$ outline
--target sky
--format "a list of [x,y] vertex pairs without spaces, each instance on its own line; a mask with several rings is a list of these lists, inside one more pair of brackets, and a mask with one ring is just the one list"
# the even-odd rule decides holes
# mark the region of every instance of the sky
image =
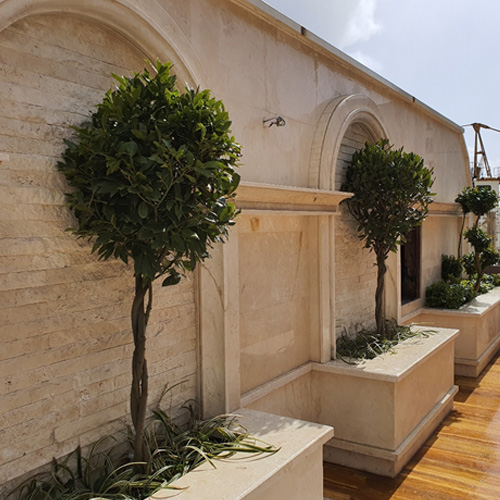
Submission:
[[[478,122],[500,130],[500,0],[264,0],[276,9],[456,123],[462,125]],[[500,133],[481,130],[486,152],[494,175],[500,175]],[[474,135],[471,127],[465,127],[465,136],[471,162],[473,159]]]

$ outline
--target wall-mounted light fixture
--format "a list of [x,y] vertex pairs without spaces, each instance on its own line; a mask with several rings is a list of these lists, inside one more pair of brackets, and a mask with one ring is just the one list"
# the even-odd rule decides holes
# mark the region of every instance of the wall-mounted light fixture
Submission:
[[287,124],[286,123],[285,119],[281,116],[276,116],[271,118],[265,119],[263,119],[263,126],[271,127],[271,126],[275,125],[278,127],[283,127]]

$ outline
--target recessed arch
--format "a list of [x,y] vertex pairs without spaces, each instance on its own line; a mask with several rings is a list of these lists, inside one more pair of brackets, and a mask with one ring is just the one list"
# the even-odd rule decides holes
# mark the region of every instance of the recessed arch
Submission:
[[189,41],[170,15],[166,12],[156,0],[143,0],[144,7],[140,9],[128,0],[79,0],[71,3],[66,0],[4,0],[0,5],[0,32],[12,24],[29,16],[40,14],[68,14],[82,17],[104,26],[119,33],[144,54],[144,58],[153,61],[157,59],[171,61],[180,83],[184,82],[193,87],[200,86],[206,88],[211,88],[210,80],[201,62]]
[[374,140],[389,136],[388,130],[374,101],[363,95],[355,94],[336,98],[329,102],[322,113],[315,132],[313,143],[309,174],[309,187],[331,190],[335,190],[335,173],[339,151],[346,132],[353,123],[360,123]]

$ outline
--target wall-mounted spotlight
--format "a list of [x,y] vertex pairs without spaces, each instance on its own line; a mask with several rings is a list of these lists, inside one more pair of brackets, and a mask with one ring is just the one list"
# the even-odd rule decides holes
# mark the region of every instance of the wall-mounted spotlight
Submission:
[[287,124],[286,123],[285,119],[281,116],[276,116],[271,118],[265,119],[263,119],[263,125],[266,126],[270,127],[274,125],[278,127],[283,127]]

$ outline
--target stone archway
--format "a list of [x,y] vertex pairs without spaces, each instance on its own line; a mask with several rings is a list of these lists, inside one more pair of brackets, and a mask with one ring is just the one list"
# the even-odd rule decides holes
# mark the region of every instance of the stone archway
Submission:
[[[34,15],[47,14],[72,15],[84,18],[89,22],[101,25],[117,33],[123,37],[142,54],[144,59],[154,60],[158,58],[162,60],[168,60],[172,62],[180,82],[185,82],[194,87],[211,88],[209,77],[191,44],[177,24],[164,8],[155,0],[143,0],[145,5],[141,8],[129,0],[80,0],[76,2],[70,2],[62,0],[6,0],[0,3],[0,33],[16,22]],[[150,13],[155,13],[154,19]]]
[[357,94],[339,97],[329,102],[322,113],[315,132],[311,153],[311,158],[309,172],[309,187],[330,190],[337,190],[335,181],[337,168],[337,160],[339,156],[340,148],[349,127],[354,123],[362,124],[372,138],[389,137],[388,131],[377,105],[368,97]]
[[[336,98],[327,104],[320,119],[315,133],[311,155],[309,178],[310,187],[336,191],[340,191],[345,178],[345,173],[354,152],[364,146],[365,141],[373,142],[381,138],[390,136],[377,105],[369,98],[362,95],[351,95]],[[333,278],[331,286],[335,291],[334,300],[335,336],[339,336],[343,331],[352,332],[361,327],[371,327],[374,323],[374,299],[376,283],[376,271],[374,256],[363,245],[357,234],[357,224],[349,213],[345,204],[341,204],[330,228],[334,244],[330,251],[330,257],[333,262]],[[397,300],[391,288],[389,301]]]

